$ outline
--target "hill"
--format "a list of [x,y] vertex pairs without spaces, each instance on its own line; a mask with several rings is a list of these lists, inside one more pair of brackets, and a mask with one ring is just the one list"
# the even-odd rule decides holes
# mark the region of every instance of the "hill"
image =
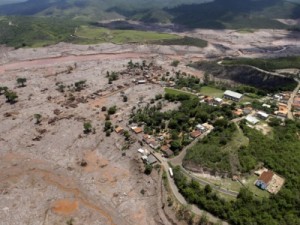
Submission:
[[165,1],[155,0],[150,1],[144,0],[129,0],[125,1],[121,0],[27,0],[29,1],[0,6],[0,15],[45,16],[49,17],[53,16],[58,17],[92,21],[121,18],[127,18],[141,21],[149,23],[168,23],[170,22],[183,25],[192,28],[212,28],[216,29],[231,28],[237,29],[242,28],[277,28],[281,29],[290,28],[276,19],[295,19],[300,18],[300,6],[298,0],[293,0],[289,1],[283,0],[225,0],[216,0],[212,1],[208,0],[163,0]]

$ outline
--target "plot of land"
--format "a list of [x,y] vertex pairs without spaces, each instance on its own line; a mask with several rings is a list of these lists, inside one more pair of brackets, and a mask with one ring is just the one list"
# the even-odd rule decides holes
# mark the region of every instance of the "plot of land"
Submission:
[[88,43],[102,43],[109,42],[117,44],[132,43],[145,43],[153,41],[169,39],[173,39],[180,38],[179,36],[170,34],[154,32],[141,31],[129,30],[111,30],[104,28],[93,27],[87,26],[81,26],[76,30],[75,35],[80,38],[84,39]]
[[164,91],[165,89],[165,93],[177,95],[181,94],[188,95],[192,97],[196,97],[196,95],[189,92],[176,89],[170,88],[165,88]]
[[223,95],[224,91],[220,89],[218,89],[213,87],[205,86],[201,88],[200,92],[201,94],[213,97],[219,97],[219,98],[223,97]]

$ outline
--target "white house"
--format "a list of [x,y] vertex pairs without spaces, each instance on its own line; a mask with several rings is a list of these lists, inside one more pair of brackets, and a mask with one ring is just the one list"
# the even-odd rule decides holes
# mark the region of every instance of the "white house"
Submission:
[[246,118],[245,117],[246,121],[253,125],[257,124],[259,121],[257,118],[250,115],[249,114]]
[[261,111],[258,111],[257,113],[257,117],[262,118],[260,119],[266,120],[269,116],[270,115],[266,113]]

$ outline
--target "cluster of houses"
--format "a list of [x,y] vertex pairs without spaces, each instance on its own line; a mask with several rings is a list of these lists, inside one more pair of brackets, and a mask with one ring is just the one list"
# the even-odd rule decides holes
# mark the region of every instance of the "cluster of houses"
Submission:
[[260,177],[255,181],[255,185],[259,188],[273,194],[277,194],[282,187],[284,183],[285,180],[283,178],[276,174],[272,171],[265,168],[262,168],[254,173]]
[[157,161],[156,157],[152,154],[151,153],[149,150],[140,148],[139,150],[138,148],[138,152],[141,154],[141,158],[145,164],[153,165],[153,164],[157,163]]
[[194,139],[200,137],[202,135],[207,134],[212,131],[214,127],[211,125],[207,123],[203,123],[205,124],[200,124],[196,125],[195,129],[190,133],[190,137]]
[[277,110],[273,113],[278,116],[276,117],[283,118],[287,118],[288,114],[288,102],[291,96],[291,92],[282,92],[284,93],[275,94],[273,97],[273,101],[274,99],[277,103],[278,110]]
[[[146,143],[151,149],[156,150],[160,150],[163,154],[163,156],[168,158],[173,156],[174,152],[170,149],[171,145],[170,144],[172,140],[167,139],[169,138],[164,138],[168,135],[161,135],[156,137],[152,135],[144,134],[142,137],[142,141]],[[202,136],[202,135],[207,134],[212,131],[214,127],[207,123],[203,123],[205,124],[200,124],[196,125],[194,130],[190,133],[190,137],[191,139],[195,139]],[[141,127],[134,126],[130,128],[135,134],[139,134],[143,132],[143,131]]]

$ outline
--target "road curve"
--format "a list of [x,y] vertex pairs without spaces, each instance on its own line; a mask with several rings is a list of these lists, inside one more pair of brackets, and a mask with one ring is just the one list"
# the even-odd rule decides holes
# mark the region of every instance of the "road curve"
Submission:
[[292,93],[289,100],[287,105],[288,111],[288,119],[292,119],[293,120],[294,118],[292,112],[292,107],[293,101],[298,92],[300,88],[300,81],[296,80],[298,81],[298,85],[297,86]]

